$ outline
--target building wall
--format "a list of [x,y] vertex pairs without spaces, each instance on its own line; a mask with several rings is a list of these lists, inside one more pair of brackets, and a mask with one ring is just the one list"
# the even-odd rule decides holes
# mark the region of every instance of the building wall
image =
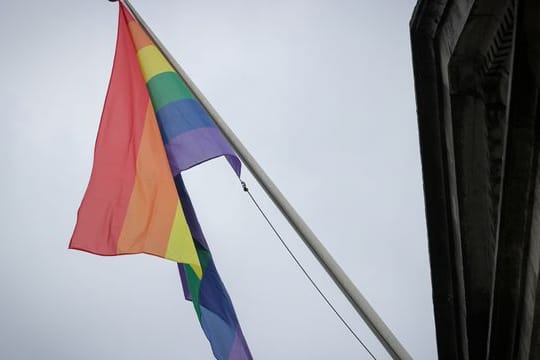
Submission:
[[421,154],[422,159],[434,305],[440,359],[538,359],[538,326],[539,322],[538,271],[540,264],[540,251],[537,179],[539,143],[538,77],[540,45],[540,2],[533,0],[427,0],[418,2],[411,23],[411,32]]

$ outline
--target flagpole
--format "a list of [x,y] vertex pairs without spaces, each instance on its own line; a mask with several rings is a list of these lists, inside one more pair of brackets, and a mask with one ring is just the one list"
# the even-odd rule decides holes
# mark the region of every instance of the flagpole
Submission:
[[184,70],[175,60],[151,30],[128,0],[120,0],[130,11],[181,77],[227,139],[238,155],[274,203],[279,209],[326,271],[343,293],[392,357],[393,359],[408,360],[412,358],[342,269],[321,242],[292,206],[225,122],[191,80]]

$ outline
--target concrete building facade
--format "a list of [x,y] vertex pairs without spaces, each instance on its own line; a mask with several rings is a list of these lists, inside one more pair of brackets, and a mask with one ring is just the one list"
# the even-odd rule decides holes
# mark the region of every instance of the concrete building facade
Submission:
[[540,84],[540,0],[419,0],[410,24],[429,247],[438,351],[440,359],[540,359],[540,292],[539,279],[540,257]]

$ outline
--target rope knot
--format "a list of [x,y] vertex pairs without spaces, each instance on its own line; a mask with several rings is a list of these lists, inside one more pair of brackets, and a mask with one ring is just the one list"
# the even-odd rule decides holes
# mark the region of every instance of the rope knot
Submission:
[[243,181],[241,181],[241,183],[242,187],[245,192],[249,192],[249,190],[246,183]]

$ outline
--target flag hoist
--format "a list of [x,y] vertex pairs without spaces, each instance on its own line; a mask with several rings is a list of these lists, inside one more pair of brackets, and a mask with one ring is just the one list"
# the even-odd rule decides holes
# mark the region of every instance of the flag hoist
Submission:
[[215,157],[225,156],[239,177],[241,167],[240,158],[389,353],[393,359],[412,359],[407,352],[311,230],[165,48],[145,23],[128,0],[119,0],[120,9],[116,53],[110,82],[96,142],[93,168],[88,187],[80,207],[76,227],[69,247],[101,255],[115,255],[141,253],[151,254],[177,262],[186,299],[192,301],[201,324],[217,359],[243,360],[252,358],[231,301],[219,276],[181,176],[182,171]]

